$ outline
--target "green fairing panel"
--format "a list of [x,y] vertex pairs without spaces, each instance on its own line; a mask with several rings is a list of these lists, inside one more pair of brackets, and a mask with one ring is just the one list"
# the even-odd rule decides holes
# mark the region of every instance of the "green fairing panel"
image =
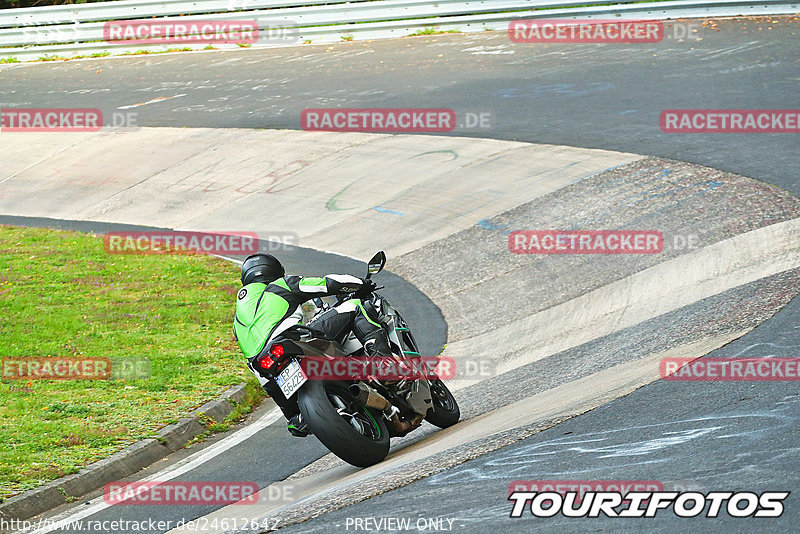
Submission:
[[239,346],[246,358],[251,358],[259,354],[264,347],[270,333],[273,329],[285,316],[289,308],[289,302],[277,294],[267,291],[264,283],[254,283],[242,288],[247,291],[244,297],[237,300],[236,317],[234,323],[234,328]]

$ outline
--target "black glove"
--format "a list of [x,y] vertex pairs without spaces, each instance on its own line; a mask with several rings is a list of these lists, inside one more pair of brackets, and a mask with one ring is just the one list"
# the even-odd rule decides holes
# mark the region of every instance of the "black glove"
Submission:
[[374,291],[377,286],[374,281],[365,277],[362,281],[362,286],[355,294],[356,298],[362,299],[366,298]]

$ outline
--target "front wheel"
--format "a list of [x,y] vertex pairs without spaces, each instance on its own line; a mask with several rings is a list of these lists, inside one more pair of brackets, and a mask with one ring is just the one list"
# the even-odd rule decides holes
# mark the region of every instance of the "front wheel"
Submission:
[[433,406],[429,410],[425,418],[425,420],[432,424],[441,428],[446,428],[457,423],[460,417],[460,410],[454,397],[445,384],[438,379],[430,381],[430,387]]
[[364,406],[349,393],[348,386],[345,382],[310,380],[298,391],[298,405],[303,418],[308,424],[313,434],[332,452],[347,463],[359,467],[367,467],[380,462],[388,455],[390,444],[390,437],[383,418],[378,412]]

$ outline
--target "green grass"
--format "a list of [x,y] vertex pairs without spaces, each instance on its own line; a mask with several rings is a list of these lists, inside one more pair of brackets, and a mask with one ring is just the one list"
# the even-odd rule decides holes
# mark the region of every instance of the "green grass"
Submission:
[[39,61],[45,62],[52,61],[58,61],[67,60],[68,58],[63,56],[51,55],[43,55],[36,60]]
[[[152,375],[137,379],[0,382],[0,499],[70,473],[140,439],[153,436],[157,429],[183,416],[230,387],[251,377],[232,337],[231,322],[239,275],[233,264],[205,255],[157,255],[134,256],[105,254],[101,237],[73,232],[0,226],[0,357],[74,356],[149,359]],[[235,418],[260,400],[251,392]]]
[[441,30],[436,27],[425,27],[427,28],[417,30],[415,33],[409,34],[409,36],[419,36],[432,35],[452,33],[462,33],[458,30]]
[[[88,55],[63,56],[49,55],[42,56],[35,60],[39,62],[54,61],[68,61],[89,58],[102,58],[111,56],[111,52],[101,52]],[[171,48],[164,50],[152,50],[142,49],[131,52],[129,51],[117,55],[124,56],[149,55],[182,52],[190,52],[196,50],[190,47],[180,47],[178,48]],[[19,63],[20,61],[12,57],[5,59],[0,59],[0,63]],[[203,50],[215,50],[213,46],[209,45]],[[248,47],[251,45],[244,45]]]

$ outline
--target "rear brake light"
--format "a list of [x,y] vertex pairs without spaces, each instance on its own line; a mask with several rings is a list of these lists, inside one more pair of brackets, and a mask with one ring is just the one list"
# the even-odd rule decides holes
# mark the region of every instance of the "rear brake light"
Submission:
[[279,358],[284,355],[285,351],[284,346],[280,344],[276,344],[271,347],[270,352],[276,359]]
[[272,367],[275,363],[275,361],[268,355],[264,355],[259,361],[259,366],[264,369],[268,369]]

